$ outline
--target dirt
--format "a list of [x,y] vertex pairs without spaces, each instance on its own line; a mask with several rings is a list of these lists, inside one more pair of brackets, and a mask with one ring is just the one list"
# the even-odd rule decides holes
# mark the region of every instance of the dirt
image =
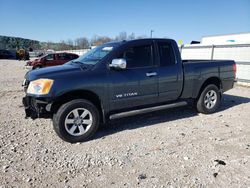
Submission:
[[0,60],[0,173],[0,187],[127,187],[250,187],[250,88],[237,86],[224,94],[221,106],[217,113],[210,115],[198,114],[192,107],[185,107],[136,116],[112,122],[109,127],[100,129],[94,137],[88,142],[72,144],[63,141],[54,133],[51,120],[41,119],[33,120],[25,119],[24,109],[21,102],[24,95],[21,85],[26,72],[23,61],[5,60]]

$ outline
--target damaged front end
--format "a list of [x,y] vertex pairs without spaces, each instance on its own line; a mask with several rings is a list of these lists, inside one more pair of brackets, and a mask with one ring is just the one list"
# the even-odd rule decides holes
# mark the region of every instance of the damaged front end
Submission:
[[49,113],[51,109],[51,103],[48,103],[47,101],[36,99],[32,97],[28,96],[25,96],[22,101],[25,109],[25,118],[29,118],[29,117],[33,119],[40,118],[51,118],[51,113]]
[[22,85],[27,96],[23,97],[22,102],[24,106],[25,110],[25,118],[30,118],[34,119],[39,118],[51,118],[51,113],[50,115],[51,107],[51,103],[48,102],[46,98],[35,98],[37,97],[27,95],[27,89],[30,83],[27,79],[27,78],[23,81]]

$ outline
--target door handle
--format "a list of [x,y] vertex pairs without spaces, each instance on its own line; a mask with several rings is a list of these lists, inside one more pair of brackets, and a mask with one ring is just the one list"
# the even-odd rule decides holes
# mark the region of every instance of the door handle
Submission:
[[147,78],[148,77],[152,77],[157,75],[157,73],[155,72],[148,72],[150,73],[146,73]]

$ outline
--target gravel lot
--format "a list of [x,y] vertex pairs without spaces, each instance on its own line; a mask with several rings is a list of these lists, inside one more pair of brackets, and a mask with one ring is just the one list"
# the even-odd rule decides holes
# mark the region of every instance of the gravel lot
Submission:
[[237,86],[224,95],[221,107],[217,113],[210,115],[197,114],[194,109],[185,107],[133,117],[113,122],[110,127],[101,129],[92,140],[84,143],[70,144],[63,141],[54,133],[51,120],[40,119],[36,120],[25,119],[21,100],[24,95],[21,85],[26,70],[22,69],[26,62],[10,60],[0,60],[0,168],[0,187],[112,187],[246,187],[250,187],[250,88]]

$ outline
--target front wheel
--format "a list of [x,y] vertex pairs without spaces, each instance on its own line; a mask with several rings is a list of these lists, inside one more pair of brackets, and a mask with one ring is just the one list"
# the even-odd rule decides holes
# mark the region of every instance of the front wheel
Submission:
[[77,142],[81,142],[85,141],[91,137],[97,130],[99,126],[99,113],[97,109],[90,101],[82,99],[77,99],[68,102],[61,106],[57,112],[53,117],[53,124],[55,132],[57,133],[59,137],[68,142],[74,143]]
[[221,99],[221,95],[220,95],[218,87],[212,84],[206,86],[202,92],[199,97],[196,105],[197,109],[198,112],[206,114],[214,113],[218,108],[220,104]]

